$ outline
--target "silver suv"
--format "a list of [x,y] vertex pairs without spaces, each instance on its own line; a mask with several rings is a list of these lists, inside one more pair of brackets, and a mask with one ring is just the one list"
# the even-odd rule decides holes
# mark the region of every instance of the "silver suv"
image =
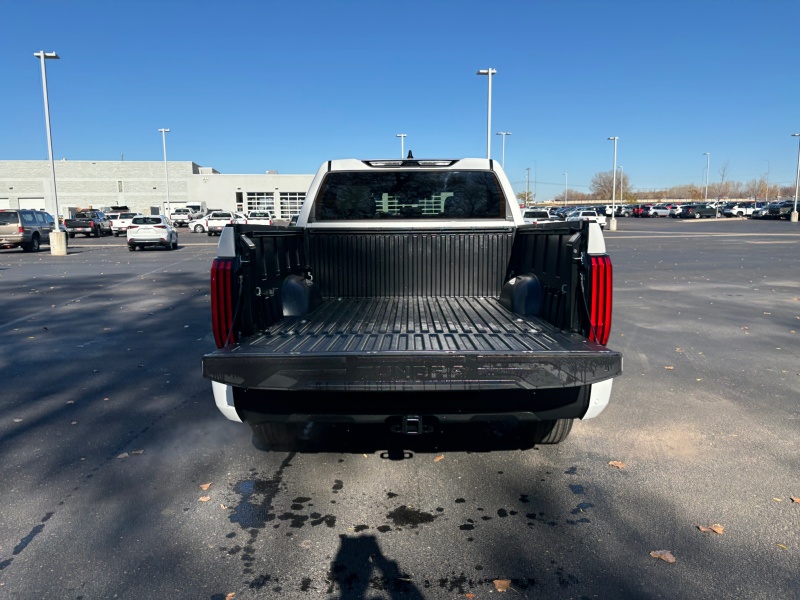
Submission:
[[0,248],[6,249],[20,247],[26,252],[38,252],[42,243],[50,245],[50,233],[54,228],[54,220],[49,214],[43,211],[27,209],[0,209]]

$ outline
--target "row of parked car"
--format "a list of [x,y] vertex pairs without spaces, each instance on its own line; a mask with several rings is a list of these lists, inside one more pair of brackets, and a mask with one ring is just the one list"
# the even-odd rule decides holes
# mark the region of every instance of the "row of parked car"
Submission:
[[763,202],[733,202],[723,203],[718,201],[694,203],[626,204],[617,205],[614,212],[611,205],[593,205],[578,207],[541,207],[523,209],[523,217],[526,223],[537,223],[561,220],[589,220],[598,222],[605,228],[606,217],[624,217],[651,218],[658,217],[685,218],[707,218],[730,217],[762,219],[789,219],[794,205],[793,199],[769,203]]

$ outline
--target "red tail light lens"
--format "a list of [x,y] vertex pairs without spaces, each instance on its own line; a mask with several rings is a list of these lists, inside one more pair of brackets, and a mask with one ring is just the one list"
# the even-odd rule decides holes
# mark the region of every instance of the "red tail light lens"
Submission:
[[233,260],[227,259],[215,258],[212,264],[211,273],[211,300],[212,328],[216,346],[222,348],[236,340],[232,332],[233,316],[233,290],[232,286],[233,274]]
[[603,345],[607,344],[610,334],[612,319],[612,291],[613,285],[612,264],[609,256],[605,255],[591,256],[591,294],[590,321],[591,329],[589,335],[589,339]]

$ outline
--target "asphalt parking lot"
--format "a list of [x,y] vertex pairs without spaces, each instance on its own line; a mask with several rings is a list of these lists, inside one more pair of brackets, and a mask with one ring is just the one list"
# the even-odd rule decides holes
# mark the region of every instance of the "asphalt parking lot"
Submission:
[[[123,238],[72,239],[68,257],[0,250],[0,302],[2,389],[0,396],[0,598],[204,598],[211,599],[336,597],[346,599],[491,598],[500,593],[517,598],[797,598],[800,587],[800,237],[798,224],[741,220],[618,219],[618,231],[605,234],[615,271],[614,321],[609,346],[624,353],[624,374],[615,381],[611,406],[596,419],[578,423],[564,445],[524,449],[512,426],[457,428],[412,440],[371,428],[311,427],[308,444],[294,452],[262,452],[252,446],[248,427],[226,421],[214,407],[209,383],[200,376],[200,356],[214,348],[209,325],[208,271],[218,239],[181,230],[178,250],[128,252]],[[674,564],[650,555],[669,550]]]

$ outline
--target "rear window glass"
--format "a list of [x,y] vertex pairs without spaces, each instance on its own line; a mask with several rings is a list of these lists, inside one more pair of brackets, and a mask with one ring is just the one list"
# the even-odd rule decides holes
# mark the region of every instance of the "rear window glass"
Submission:
[[21,215],[23,223],[30,224],[34,224],[36,221],[34,215],[34,214],[27,212],[22,212]]
[[137,217],[132,220],[132,224],[141,225],[155,225],[162,224],[162,221],[160,217]]
[[524,214],[524,218],[531,218],[544,219],[549,218],[549,213],[545,211],[526,211]]
[[119,216],[119,218],[124,219],[133,218],[138,213],[121,213]]
[[499,184],[493,173],[481,171],[359,171],[355,172],[333,172],[328,174],[323,182],[315,204],[317,221],[342,220],[431,219],[505,219],[505,205]]
[[17,212],[0,212],[0,225],[19,224],[19,217]]

